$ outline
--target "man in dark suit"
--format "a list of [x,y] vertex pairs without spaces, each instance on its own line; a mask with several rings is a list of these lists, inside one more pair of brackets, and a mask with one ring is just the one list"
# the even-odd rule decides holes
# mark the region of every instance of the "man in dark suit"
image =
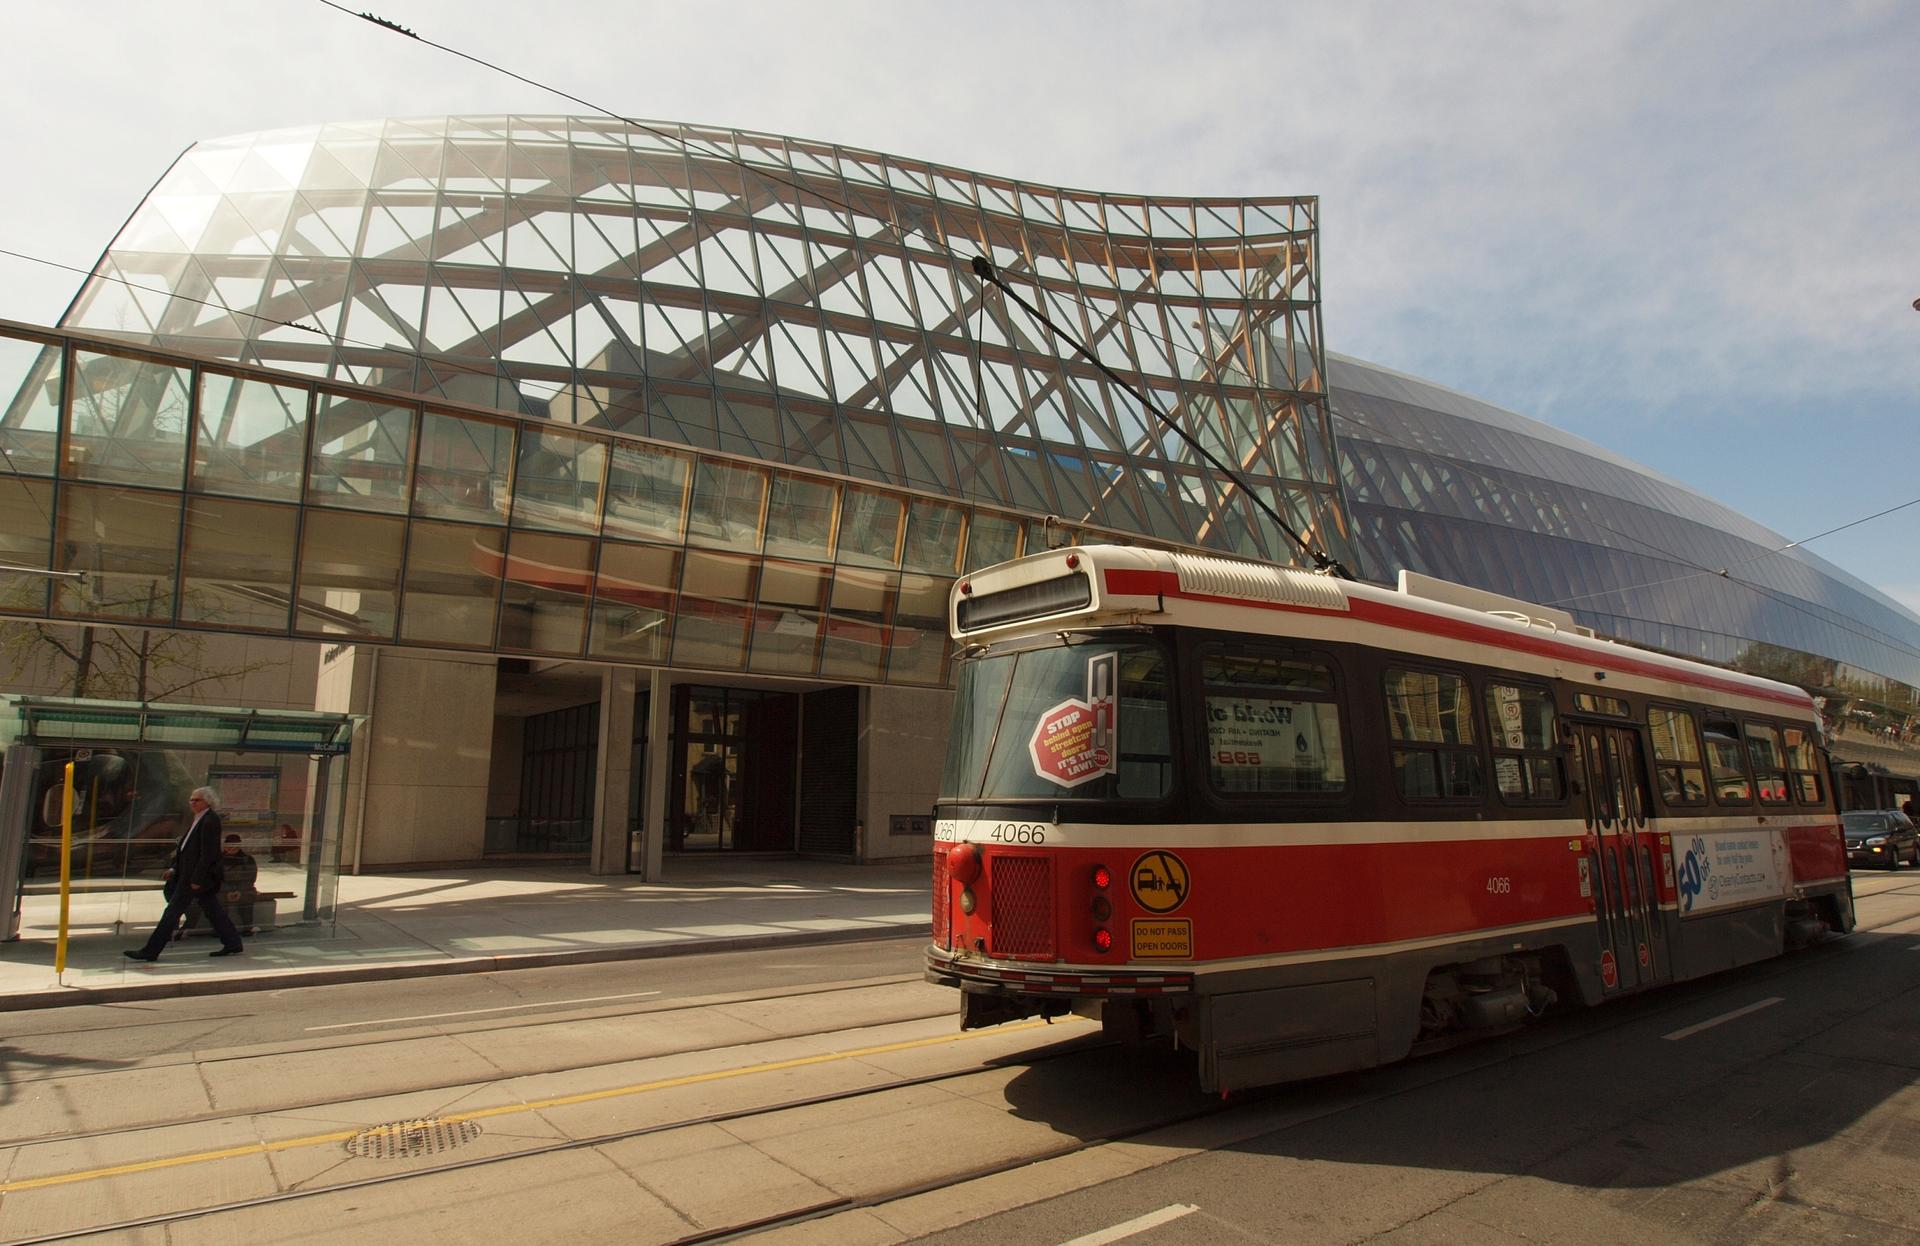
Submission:
[[188,799],[194,817],[178,844],[164,880],[167,907],[144,947],[123,953],[130,959],[149,962],[158,960],[189,906],[197,903],[223,944],[210,956],[238,955],[243,949],[240,935],[226,911],[220,891],[223,878],[221,821],[217,811],[218,796],[211,788],[197,787]]

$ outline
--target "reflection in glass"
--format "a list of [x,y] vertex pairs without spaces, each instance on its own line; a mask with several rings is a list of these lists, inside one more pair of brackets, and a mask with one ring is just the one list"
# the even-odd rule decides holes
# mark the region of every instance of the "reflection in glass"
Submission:
[[400,640],[416,643],[485,646],[493,643],[497,598],[504,559],[503,534],[497,529],[415,520],[409,533]]
[[843,494],[838,540],[838,562],[859,566],[892,567],[899,563],[899,547],[904,507],[900,497],[865,488],[848,487]]
[[678,541],[683,533],[691,455],[651,446],[617,443],[612,448],[605,517],[606,534]]
[[607,470],[607,442],[602,439],[527,429],[522,438],[515,481],[513,526],[518,527],[593,534],[599,530],[601,493]]
[[813,669],[825,610],[830,567],[770,561],[762,565],[759,606],[754,615],[753,639],[750,668],[759,671],[810,674]]
[[584,640],[588,589],[591,578],[593,542],[585,538],[515,531],[510,542],[501,613],[499,647],[567,656],[579,655]]
[[820,669],[822,676],[879,681],[885,658],[888,628],[899,583],[898,574],[841,567],[836,571]]
[[608,541],[602,543],[596,580],[589,651],[593,656],[635,661],[663,661],[667,655],[668,621],[674,608],[681,551],[655,546],[629,545]]
[[66,452],[65,474],[72,478],[177,488],[183,479],[189,410],[188,369],[126,356],[75,349],[73,356],[77,380],[71,400],[71,423]]
[[58,347],[0,335],[0,472],[52,476],[56,464],[62,355]]
[[505,423],[426,410],[423,417],[412,512],[424,517],[488,523],[505,523],[513,448],[514,427]]
[[755,567],[752,560],[720,554],[691,551],[687,552],[672,655],[673,664],[736,669],[743,665],[747,620],[755,589]]
[[901,578],[900,591],[890,638],[887,678],[889,682],[941,686],[945,685],[950,651],[947,627],[947,607],[953,581],[945,577],[906,575]]
[[[51,482],[0,475],[0,565],[28,568],[49,568],[52,550],[51,531],[54,493]],[[0,608],[38,613],[46,609],[49,579],[29,572],[0,571]]]
[[309,390],[207,370],[201,376],[192,484],[195,491],[281,501],[299,501],[303,479]]
[[315,420],[314,447],[307,492],[308,502],[390,513],[403,513],[406,507],[407,469],[415,415],[413,407],[392,406],[323,392],[318,395],[319,410]]
[[961,507],[915,498],[910,506],[903,565],[906,569],[950,575],[956,572],[962,547],[965,512]]
[[78,617],[164,622],[172,617],[180,517],[180,495],[68,484],[61,492],[56,569],[87,571],[86,579],[55,581],[54,613]]
[[827,559],[830,555],[834,514],[835,490],[831,482],[809,479],[782,472],[774,476],[768,509],[765,553],[772,556]]
[[1019,553],[1019,522],[1004,516],[976,511],[968,527],[966,546],[965,570],[972,571],[1014,558]]
[[395,518],[309,509],[302,530],[297,630],[303,633],[390,640],[394,634],[405,531],[403,521]]
[[282,631],[288,626],[291,607],[298,510],[293,506],[189,496],[179,616],[181,620],[214,623],[224,628]]
[[738,464],[702,458],[696,466],[687,533],[688,544],[749,551],[759,550],[762,512],[767,493],[767,471]]

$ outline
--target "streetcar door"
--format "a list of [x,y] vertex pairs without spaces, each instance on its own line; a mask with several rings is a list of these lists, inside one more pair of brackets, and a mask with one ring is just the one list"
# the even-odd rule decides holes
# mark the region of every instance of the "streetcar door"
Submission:
[[1576,722],[1577,765],[1585,778],[1586,820],[1592,836],[1588,860],[1603,959],[1600,974],[1606,992],[1637,988],[1664,977],[1665,951],[1658,940],[1657,897],[1653,884],[1655,864],[1646,838],[1649,796],[1638,733],[1613,724]]

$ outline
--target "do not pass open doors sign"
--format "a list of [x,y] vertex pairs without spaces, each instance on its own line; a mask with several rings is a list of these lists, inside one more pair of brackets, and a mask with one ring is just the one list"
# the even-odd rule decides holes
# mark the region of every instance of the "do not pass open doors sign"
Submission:
[[1029,750],[1036,775],[1062,787],[1073,788],[1104,775],[1117,773],[1117,653],[1110,651],[1087,659],[1085,697],[1066,699],[1043,712],[1029,740]]

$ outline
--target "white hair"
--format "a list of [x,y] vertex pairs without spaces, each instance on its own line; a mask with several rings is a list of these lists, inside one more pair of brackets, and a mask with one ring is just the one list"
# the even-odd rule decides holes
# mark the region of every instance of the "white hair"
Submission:
[[220,799],[218,794],[213,788],[202,786],[194,789],[190,795],[190,799],[197,798],[205,802],[210,810],[217,813],[220,808]]

